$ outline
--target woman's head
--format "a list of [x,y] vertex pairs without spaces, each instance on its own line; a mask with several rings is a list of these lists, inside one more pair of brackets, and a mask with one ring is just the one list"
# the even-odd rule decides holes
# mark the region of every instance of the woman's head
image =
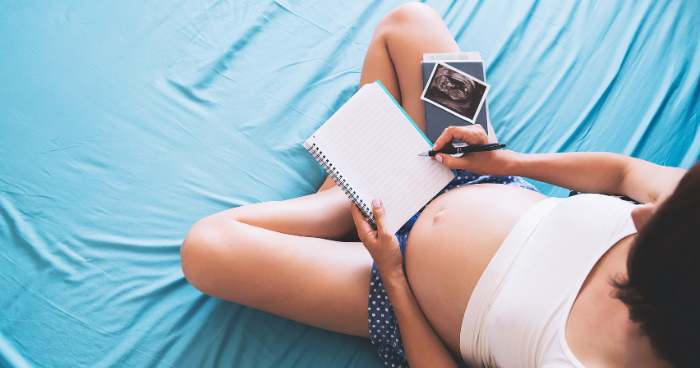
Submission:
[[696,164],[682,179],[670,197],[657,207],[640,207],[633,215],[636,226],[641,229],[628,258],[628,277],[615,283],[618,290],[617,297],[628,306],[631,320],[637,323],[650,340],[654,349],[660,357],[676,367],[700,367],[700,355],[697,350],[700,345],[700,164]]

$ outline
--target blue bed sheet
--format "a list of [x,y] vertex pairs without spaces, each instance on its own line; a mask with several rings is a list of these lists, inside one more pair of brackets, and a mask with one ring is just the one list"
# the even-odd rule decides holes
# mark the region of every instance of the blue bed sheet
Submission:
[[[185,232],[196,219],[220,210],[249,203],[295,197],[314,191],[323,179],[322,172],[299,144],[357,88],[363,56],[375,25],[398,1],[152,1],[7,1],[0,3],[0,366],[73,367],[215,367],[379,367],[373,348],[363,339],[334,334],[202,295],[184,281],[177,254]],[[700,132],[698,128],[700,1],[446,1],[428,1],[443,16],[463,50],[480,50],[486,62],[492,120],[500,139],[516,150],[531,152],[578,151],[615,151],[663,164],[687,167],[700,158]],[[539,183],[541,190],[559,196],[563,190]]]

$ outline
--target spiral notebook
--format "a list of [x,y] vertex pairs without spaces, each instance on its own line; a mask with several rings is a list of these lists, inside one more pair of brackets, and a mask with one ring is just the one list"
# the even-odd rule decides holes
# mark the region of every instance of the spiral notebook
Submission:
[[377,197],[383,201],[386,213],[385,224],[388,230],[394,233],[454,178],[453,172],[431,158],[418,156],[418,152],[426,152],[433,144],[417,126],[378,80],[363,86],[316,131],[304,142],[304,146],[355,204],[359,207],[370,222],[374,222],[371,210],[371,201]]

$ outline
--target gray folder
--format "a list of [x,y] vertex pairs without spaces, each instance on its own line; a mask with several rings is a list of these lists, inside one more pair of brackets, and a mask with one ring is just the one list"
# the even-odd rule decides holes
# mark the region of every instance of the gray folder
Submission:
[[[425,109],[426,129],[428,138],[434,142],[446,127],[453,125],[467,125],[472,124],[465,120],[427,102],[423,101]],[[462,71],[482,81],[486,82],[484,76],[483,61],[450,61],[444,63]],[[476,123],[482,126],[488,132],[489,119],[488,114],[488,97],[477,116]],[[425,86],[435,65],[435,62],[422,62],[423,85]]]

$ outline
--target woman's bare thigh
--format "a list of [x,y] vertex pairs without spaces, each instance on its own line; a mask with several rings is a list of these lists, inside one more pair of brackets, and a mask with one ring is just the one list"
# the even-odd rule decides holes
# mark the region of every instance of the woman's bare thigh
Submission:
[[258,309],[313,326],[350,335],[367,336],[367,314],[368,292],[372,259],[360,242],[345,242],[280,233],[229,219],[221,217],[195,224],[182,247],[183,270],[190,283],[207,294]]

